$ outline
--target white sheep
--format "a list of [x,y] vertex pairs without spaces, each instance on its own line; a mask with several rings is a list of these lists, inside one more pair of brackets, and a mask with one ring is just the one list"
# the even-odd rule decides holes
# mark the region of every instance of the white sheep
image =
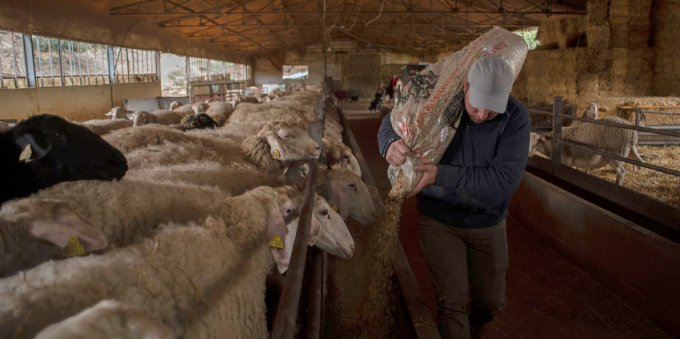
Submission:
[[[346,220],[348,216],[356,220],[363,225],[369,225],[374,221],[376,213],[376,208],[372,200],[370,192],[366,185],[357,174],[350,170],[343,168],[338,165],[334,165],[330,170],[324,166],[318,168],[315,191],[332,205],[336,207],[343,220]],[[292,165],[286,173],[286,176],[290,184],[294,185],[301,189],[306,187],[307,176],[309,168],[307,163],[300,162]]]
[[105,116],[111,116],[113,120],[114,119],[121,119],[128,120],[127,115],[127,113],[133,113],[130,111],[126,110],[121,106],[115,106],[117,107],[113,107],[111,111],[105,114]]
[[88,128],[96,134],[101,136],[117,130],[133,127],[133,121],[125,119],[96,119],[78,123],[75,123],[79,125]]
[[[287,268],[287,228],[279,210],[281,199],[273,188],[261,187],[238,197],[227,199],[219,213],[195,226],[168,226],[152,238],[135,245],[96,257],[84,257],[55,262],[48,262],[26,273],[26,276],[16,275],[0,281],[0,293],[3,301],[0,305],[0,337],[11,337],[21,326],[24,335],[31,337],[50,324],[61,321],[105,299],[115,299],[134,306],[153,319],[169,323],[176,321],[179,311],[186,319],[182,323],[185,338],[267,338],[264,296],[265,278],[274,263]],[[283,248],[269,247],[273,235],[279,236],[283,243]]]
[[168,125],[179,124],[184,116],[174,111],[166,110],[157,110],[151,113],[144,111],[139,111],[132,114],[128,114],[128,118],[133,121],[133,126],[136,127],[141,126],[147,124],[153,124]]
[[271,122],[264,126],[256,135],[248,137],[239,143],[225,138],[198,137],[199,135],[184,135],[187,139],[178,143],[165,143],[160,146],[155,146],[139,149],[126,155],[129,167],[133,168],[146,164],[157,164],[166,165],[184,163],[202,159],[220,162],[227,165],[234,163],[251,168],[257,168],[270,171],[280,171],[282,166],[289,161],[318,158],[321,152],[319,146],[309,137],[305,131],[282,122]]
[[[65,182],[40,191],[31,196],[30,199],[49,199],[67,202],[74,212],[88,220],[104,234],[109,244],[119,247],[132,244],[146,237],[161,223],[175,222],[184,223],[200,219],[216,209],[229,194],[217,188],[179,183],[136,182],[124,180],[119,182],[97,181],[83,181]],[[14,205],[24,203],[21,199],[5,203],[0,210],[0,216],[5,217],[14,215]]]
[[193,140],[180,130],[171,129],[164,126],[156,125],[145,125],[138,128],[118,130],[101,137],[107,142],[124,153],[128,153],[136,149],[153,145],[159,146],[166,142],[184,142]]
[[352,152],[351,149],[342,143],[332,139],[327,138],[323,138],[322,162],[330,169],[333,165],[338,164],[343,168],[351,170],[359,176],[361,176],[361,170],[358,161]]
[[[574,126],[562,128],[562,139],[594,148],[600,151],[643,162],[636,148],[638,137],[637,131],[585,122]],[[564,165],[588,169],[595,169],[603,167],[608,164],[617,172],[616,184],[622,185],[626,173],[623,162],[597,154],[563,145],[561,158]],[[529,156],[533,156],[537,152],[542,153],[552,158],[552,141],[550,135],[542,136],[532,133]],[[631,125],[628,121],[618,117],[606,117],[600,120]]]
[[98,229],[89,221],[76,214],[67,203],[55,200],[21,199],[21,200],[5,203],[0,211],[0,277],[12,275],[19,271],[31,268],[49,260],[63,258],[64,248],[68,245],[70,237],[77,236],[83,246],[84,254],[101,250],[108,246],[105,234]]
[[114,300],[103,300],[96,305],[58,323],[50,325],[36,335],[35,339],[88,339],[92,338],[105,339],[133,338],[148,339],[177,339],[176,335],[172,329],[158,320],[152,318],[142,312],[136,307]]
[[16,125],[0,121],[0,133],[2,133],[11,129]]
[[221,126],[225,124],[234,110],[234,106],[230,103],[223,102],[217,101],[209,102],[205,111],[206,115],[207,114],[217,122]]

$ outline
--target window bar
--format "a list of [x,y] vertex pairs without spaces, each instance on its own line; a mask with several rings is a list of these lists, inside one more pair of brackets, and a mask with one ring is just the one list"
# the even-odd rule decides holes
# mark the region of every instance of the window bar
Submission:
[[14,77],[15,89],[18,88],[18,83],[17,76],[18,70],[16,52],[14,35],[15,33],[14,32],[10,32],[11,39],[12,45],[13,56],[14,64]]
[[40,37],[36,36],[36,43],[38,48],[37,53],[38,53],[38,57],[39,69],[40,73],[41,87],[44,87],[44,82],[42,64],[42,54],[40,46]]
[[115,73],[115,69],[116,65],[114,64],[115,62],[114,50],[112,46],[107,46],[101,45],[103,46],[101,47],[106,49],[106,57],[104,58],[107,62],[109,67],[105,69],[108,71],[109,83],[111,84],[115,84],[116,82]]
[[52,87],[54,87],[55,83],[54,77],[53,60],[51,50],[51,44],[52,40],[51,38],[47,38],[48,44],[48,53],[50,64],[50,70],[52,82]]
[[61,79],[61,86],[64,86],[65,84],[63,68],[62,61],[62,55],[61,40],[59,39],[57,40],[58,44],[59,60],[59,67]]
[[79,84],[82,85],[83,85],[82,73],[81,54],[80,45],[82,44],[79,42],[77,42],[78,63],[78,70]]
[[87,85],[91,85],[91,81],[90,74],[89,69],[90,71],[89,64],[89,44],[85,44],[86,63]]
[[24,63],[26,79],[26,86],[32,88],[36,88],[36,79],[35,64],[34,60],[35,56],[33,50],[33,46],[32,39],[31,35],[27,34],[21,34],[21,38],[24,50]]
[[129,49],[125,48],[126,59],[127,71],[127,76],[128,84],[130,81],[130,58]]
[[98,84],[98,73],[97,51],[96,46],[93,46],[94,55],[95,77],[95,82],[97,86]]
[[69,63],[71,79],[72,80],[71,85],[74,85],[73,72],[73,48],[72,43],[71,41],[67,41],[67,46],[70,54],[69,59]]

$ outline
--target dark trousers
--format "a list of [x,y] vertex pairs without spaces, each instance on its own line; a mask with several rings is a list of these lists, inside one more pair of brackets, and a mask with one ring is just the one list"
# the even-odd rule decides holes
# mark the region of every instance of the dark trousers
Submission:
[[[508,267],[506,228],[505,220],[498,225],[479,229],[466,229],[447,226],[431,218],[420,216],[421,247],[430,272],[430,276],[436,293],[438,314],[437,319],[439,331],[443,339],[470,339],[472,329],[473,337],[478,335],[482,326],[492,320],[494,315],[505,306],[505,273]],[[469,313],[467,307],[470,303]],[[470,292],[471,302],[468,296]]]

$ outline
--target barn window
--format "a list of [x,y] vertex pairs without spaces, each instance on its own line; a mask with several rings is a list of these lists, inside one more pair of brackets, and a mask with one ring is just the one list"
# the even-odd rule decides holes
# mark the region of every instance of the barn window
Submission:
[[208,80],[208,65],[209,59],[202,58],[190,57],[189,60],[189,67],[188,71],[190,80],[195,81]]
[[288,79],[293,80],[293,79],[297,80],[301,80],[308,79],[309,74],[308,65],[283,65],[283,79],[286,80]]
[[8,31],[0,31],[0,89],[11,88],[24,88],[28,87],[26,72],[26,68],[22,38],[22,34]]
[[107,46],[59,39],[40,36],[32,36],[33,58],[36,76],[36,86],[41,87],[85,85],[98,85],[110,83],[107,51]]
[[130,83],[153,82],[158,81],[157,68],[157,64],[158,52],[154,51],[128,48],[113,47],[113,58],[115,66],[115,75],[117,83]]

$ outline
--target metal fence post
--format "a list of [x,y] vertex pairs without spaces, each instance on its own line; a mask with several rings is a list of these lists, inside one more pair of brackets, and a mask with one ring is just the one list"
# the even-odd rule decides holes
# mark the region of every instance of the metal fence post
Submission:
[[32,42],[32,38],[30,34],[22,34],[22,37],[24,49],[25,65],[27,80],[27,87],[36,87],[36,77],[34,59],[33,47]]
[[107,58],[109,67],[109,72],[108,77],[109,75],[110,84],[112,85],[116,83],[115,74],[116,68],[115,70],[116,64],[116,62],[113,47],[111,46],[106,46],[107,54]]
[[559,114],[562,114],[563,104],[562,97],[554,97],[553,108],[553,128],[552,155],[553,167],[561,163],[562,148],[563,148],[561,136],[562,126],[562,118],[558,117]]

